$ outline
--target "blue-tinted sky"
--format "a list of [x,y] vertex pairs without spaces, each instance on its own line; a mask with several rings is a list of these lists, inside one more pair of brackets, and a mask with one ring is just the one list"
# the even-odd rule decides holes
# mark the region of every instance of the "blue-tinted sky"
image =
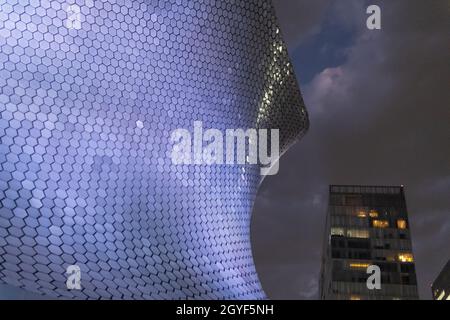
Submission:
[[346,51],[352,44],[355,39],[356,33],[355,29],[347,25],[339,24],[333,16],[330,9],[324,18],[323,26],[318,34],[307,39],[297,47],[292,49],[291,56],[298,79],[302,87],[309,82],[318,74],[327,68],[336,67],[344,63],[346,59]]

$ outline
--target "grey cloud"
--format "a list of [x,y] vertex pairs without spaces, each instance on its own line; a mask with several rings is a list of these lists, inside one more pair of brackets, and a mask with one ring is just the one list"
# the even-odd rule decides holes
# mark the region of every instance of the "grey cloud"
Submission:
[[295,300],[300,300],[317,299],[318,295],[318,278],[305,276],[301,274],[297,277],[293,277],[290,282],[285,281],[286,274],[292,274],[297,273],[299,269],[306,269],[312,273],[316,273],[315,265],[311,264],[307,266],[304,264],[280,264],[275,266],[269,265],[263,265],[259,267],[259,271],[271,275],[263,285],[266,292],[271,290],[275,287],[279,287],[281,282],[283,285],[283,290],[277,290],[273,295],[272,293],[271,298],[276,300],[280,299]]

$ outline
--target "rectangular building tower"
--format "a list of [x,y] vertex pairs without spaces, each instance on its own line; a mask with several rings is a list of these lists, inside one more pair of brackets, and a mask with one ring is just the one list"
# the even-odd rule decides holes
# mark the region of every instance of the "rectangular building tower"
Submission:
[[[327,215],[320,281],[320,299],[352,299],[356,300],[377,299],[418,299],[417,283],[406,204],[403,186],[354,186],[332,185],[329,190],[329,202]],[[381,289],[368,289],[367,280],[373,273],[367,274],[367,268],[371,265],[377,265],[380,271]]]

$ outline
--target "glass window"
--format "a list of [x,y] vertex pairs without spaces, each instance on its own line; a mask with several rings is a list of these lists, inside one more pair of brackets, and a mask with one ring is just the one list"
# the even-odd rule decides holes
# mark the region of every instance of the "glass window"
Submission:
[[362,206],[362,196],[360,195],[347,195],[345,196],[344,197],[344,205],[353,206]]
[[373,227],[376,228],[385,228],[389,227],[389,222],[386,220],[373,220],[372,223]]
[[334,227],[332,228],[331,229],[331,235],[344,236],[344,229],[342,228],[338,228]]
[[377,218],[379,216],[378,211],[374,210],[370,210],[369,212],[369,216],[373,218]]
[[398,260],[402,262],[413,262],[414,260],[413,255],[410,253],[399,253],[398,256]]
[[353,269],[367,269],[369,265],[368,263],[349,263],[349,267]]
[[347,232],[347,237],[358,238],[362,238],[366,239],[369,238],[369,231],[364,229],[348,229]]
[[406,229],[407,227],[407,225],[406,220],[402,219],[398,219],[400,220],[397,220],[397,225],[398,229]]
[[366,211],[362,210],[361,210],[357,212],[357,216],[360,218],[364,218],[368,216],[367,215]]
[[386,255],[386,260],[391,262],[395,261],[395,255],[388,255],[387,257]]

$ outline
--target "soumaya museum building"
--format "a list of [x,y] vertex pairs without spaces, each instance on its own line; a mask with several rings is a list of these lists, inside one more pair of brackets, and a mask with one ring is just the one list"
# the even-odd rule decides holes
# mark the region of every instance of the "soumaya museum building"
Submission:
[[434,300],[450,300],[450,259],[445,265],[444,267],[437,277],[434,281],[431,287],[432,291],[432,295]]
[[[173,165],[170,156],[170,133],[178,128],[191,128],[195,121],[202,121],[204,127],[225,130],[229,128],[279,129],[281,154],[302,137],[308,129],[308,117],[271,1],[267,0],[240,0],[232,2],[221,0],[119,0],[103,1],[81,0],[1,0],[0,8],[0,286],[11,292],[54,298],[107,299],[246,299],[265,298],[254,266],[250,243],[250,219],[254,200],[262,178],[259,164],[233,165]],[[68,287],[68,270],[75,265],[79,287]]]

